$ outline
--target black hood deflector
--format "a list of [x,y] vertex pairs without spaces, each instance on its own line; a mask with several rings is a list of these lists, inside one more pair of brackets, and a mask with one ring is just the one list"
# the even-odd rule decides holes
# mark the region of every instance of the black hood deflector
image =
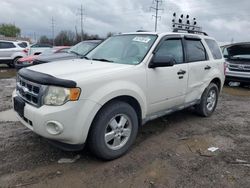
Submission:
[[53,76],[43,73],[42,73],[35,71],[24,68],[20,70],[19,69],[18,75],[19,75],[25,79],[26,79],[32,82],[37,83],[44,85],[51,85],[56,86],[69,88],[73,88],[77,86],[77,84],[75,81],[63,79],[57,78]]

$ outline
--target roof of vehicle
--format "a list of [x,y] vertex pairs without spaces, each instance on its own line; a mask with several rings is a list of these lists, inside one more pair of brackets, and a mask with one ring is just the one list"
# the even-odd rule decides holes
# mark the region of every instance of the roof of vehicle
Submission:
[[13,41],[9,40],[0,40],[0,42],[6,42],[15,43],[19,43],[21,41],[14,40],[16,41],[12,40]]
[[127,34],[134,34],[141,35],[145,34],[152,35],[159,35],[157,36],[162,37],[168,35],[180,35],[184,36],[182,35],[188,36],[186,35],[191,36],[197,36],[201,38],[208,39],[214,39],[214,38],[209,36],[198,34],[194,34],[182,32],[131,32],[129,33],[123,33],[120,35]]

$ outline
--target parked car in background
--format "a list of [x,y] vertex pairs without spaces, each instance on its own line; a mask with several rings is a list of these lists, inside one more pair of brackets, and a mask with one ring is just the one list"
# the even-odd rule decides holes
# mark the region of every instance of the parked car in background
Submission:
[[29,55],[37,55],[41,54],[44,50],[52,48],[53,46],[49,44],[41,44],[38,43],[34,44],[30,46],[30,50]]
[[54,48],[47,49],[44,51],[39,55],[32,55],[22,58],[18,59],[18,60],[15,64],[15,68],[18,70],[22,68],[27,67],[33,65],[33,61],[39,56],[41,57],[43,56],[47,56],[58,53],[67,53],[70,48],[69,46],[58,46],[56,47],[52,47]]
[[28,54],[29,49],[26,46],[25,48],[24,42],[16,41],[10,41],[0,40],[0,63],[4,63],[6,64],[10,67],[14,67],[15,64],[19,58],[26,57]]
[[250,43],[234,43],[236,44],[232,44],[222,47],[223,54],[226,61],[227,68],[226,69],[226,82],[224,83],[235,82],[240,82],[241,86],[248,85],[250,85]]
[[47,55],[37,57],[33,62],[33,66],[34,65],[51,62],[54,61],[65,60],[74,59],[78,59],[83,57],[84,56],[98,45],[103,41],[100,40],[86,40],[88,41],[83,41],[70,48],[66,53],[58,53]]
[[139,33],[127,33],[110,37],[86,55],[83,59],[59,61],[26,68],[18,71],[16,89],[13,93],[14,109],[20,122],[36,133],[48,139],[56,145],[68,150],[79,150],[87,143],[92,152],[102,159],[109,160],[117,158],[124,154],[130,149],[136,138],[140,126],[151,120],[185,108],[193,106],[198,114],[204,117],[211,116],[216,108],[220,92],[222,89],[225,77],[224,70],[224,59],[216,41],[210,37],[201,35],[184,33],[164,33],[143,32]]

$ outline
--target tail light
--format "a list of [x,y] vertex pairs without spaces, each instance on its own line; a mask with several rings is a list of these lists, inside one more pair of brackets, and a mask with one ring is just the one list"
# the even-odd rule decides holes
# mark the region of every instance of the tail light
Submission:
[[227,67],[228,67],[227,62],[224,62],[224,75],[226,75],[226,71]]
[[24,49],[23,51],[27,56],[28,54],[28,49]]

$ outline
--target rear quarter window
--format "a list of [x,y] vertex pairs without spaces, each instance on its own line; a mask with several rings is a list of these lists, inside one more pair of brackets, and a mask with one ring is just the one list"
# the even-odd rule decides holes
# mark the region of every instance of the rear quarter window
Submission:
[[26,48],[28,46],[24,44],[26,43],[18,43],[18,46],[22,48]]
[[218,45],[215,40],[209,39],[205,39],[206,42],[212,54],[214,59],[222,59],[222,56],[221,51]]

